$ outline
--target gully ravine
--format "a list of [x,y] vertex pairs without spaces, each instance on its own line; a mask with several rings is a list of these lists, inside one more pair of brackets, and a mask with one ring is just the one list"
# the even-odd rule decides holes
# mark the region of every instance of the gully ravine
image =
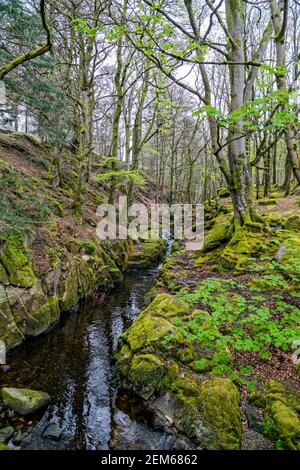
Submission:
[[11,425],[19,432],[16,444],[27,449],[171,449],[174,442],[174,437],[166,433],[156,430],[150,425],[151,418],[138,399],[117,389],[115,373],[112,361],[112,352],[121,333],[128,328],[143,306],[145,296],[154,284],[158,267],[141,271],[133,271],[125,275],[123,284],[115,288],[108,294],[103,302],[91,299],[76,313],[64,315],[59,326],[48,334],[26,344],[22,349],[8,357],[9,371],[0,374],[0,385],[29,388],[48,392],[53,400],[44,414],[24,419],[1,410],[0,414],[3,425]]

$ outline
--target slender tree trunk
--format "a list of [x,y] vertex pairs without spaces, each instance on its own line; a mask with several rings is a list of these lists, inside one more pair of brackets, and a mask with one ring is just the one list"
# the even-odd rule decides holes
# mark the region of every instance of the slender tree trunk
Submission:
[[[279,70],[276,75],[277,86],[279,90],[286,91],[288,97],[288,89],[286,77],[286,73],[284,70],[286,66],[286,51],[285,44],[288,14],[288,0],[284,0],[283,14],[281,14],[281,2],[276,0],[269,0],[273,24],[273,28],[275,36],[276,56],[276,64]],[[298,148],[296,134],[296,122],[291,122],[286,125],[285,137],[287,150],[291,167],[298,184],[300,184],[300,163],[298,153]],[[284,107],[288,112],[289,103],[288,102],[288,98]]]

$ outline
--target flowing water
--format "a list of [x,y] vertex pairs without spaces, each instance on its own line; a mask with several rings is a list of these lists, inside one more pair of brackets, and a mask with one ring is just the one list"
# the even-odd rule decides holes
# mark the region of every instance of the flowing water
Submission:
[[[27,343],[22,349],[11,355],[8,359],[11,371],[1,374],[0,381],[1,385],[14,386],[46,391],[51,395],[52,401],[44,414],[24,421],[9,423],[22,432],[22,446],[33,449],[107,449],[111,448],[124,449],[171,449],[174,441],[173,436],[154,429],[149,423],[151,418],[138,400],[124,392],[116,390],[112,354],[119,336],[132,322],[143,306],[145,294],[150,290],[154,283],[158,267],[146,270],[132,272],[125,275],[124,283],[107,294],[104,302],[90,300],[76,313],[64,315],[59,326],[47,335]],[[56,438],[45,437],[50,424],[54,426]]]

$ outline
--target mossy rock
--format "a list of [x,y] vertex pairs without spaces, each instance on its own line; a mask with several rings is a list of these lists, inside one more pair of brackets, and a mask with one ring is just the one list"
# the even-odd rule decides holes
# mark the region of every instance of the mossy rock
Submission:
[[206,381],[200,387],[199,399],[203,408],[203,415],[206,421],[213,427],[217,434],[218,440],[222,448],[229,449],[239,449],[242,431],[241,418],[239,407],[240,401],[240,395],[238,389],[230,379],[217,377]]
[[166,368],[163,362],[156,356],[152,354],[138,354],[133,356],[131,363],[130,368],[128,375],[129,380],[134,384],[136,391],[141,391],[147,387],[154,387],[160,381],[163,376],[165,372]]
[[6,297],[6,294],[2,290],[0,285],[0,296],[1,300],[0,307],[4,315],[0,315],[0,340],[4,342],[7,348],[14,347],[18,345],[23,341],[24,337],[20,328],[17,324],[12,315],[9,303]]
[[251,401],[258,406],[264,409],[264,429],[265,433],[274,440],[277,448],[281,449],[300,450],[300,394],[271,379],[266,385],[264,389],[254,391],[250,396]]
[[133,323],[129,329],[120,337],[120,342],[125,341],[133,352],[144,350],[154,352],[160,345],[163,338],[171,333],[175,330],[174,326],[168,320],[159,317],[143,316],[139,316]]
[[261,234],[251,233],[244,229],[240,229],[234,236],[226,246],[222,252],[219,259],[222,266],[227,269],[236,269],[242,268],[245,264],[249,263],[249,258],[255,255],[259,252],[260,246],[264,243]]
[[95,271],[91,268],[89,266],[87,262],[83,260],[77,266],[76,271],[78,287],[78,293],[79,297],[85,296],[89,294],[94,289],[96,281],[96,276]]
[[290,230],[298,232],[300,232],[300,215],[292,215],[292,216],[288,218],[285,224],[285,228],[286,230]]
[[181,372],[175,364],[162,379],[163,389],[163,393],[169,392],[174,396],[180,406],[181,411],[177,412],[180,418],[176,424],[187,436],[193,440],[203,449],[213,450],[226,449],[239,449],[242,430],[239,406],[240,402],[240,395],[237,388],[230,379],[220,377],[204,380],[185,371]]
[[189,313],[190,308],[187,302],[183,301],[175,295],[171,295],[166,293],[162,293],[157,295],[149,305],[141,312],[140,317],[149,316],[155,316],[162,317],[167,319],[184,316]]
[[61,305],[62,309],[66,310],[70,310],[71,309],[78,303],[79,299],[79,289],[76,271],[72,270],[67,276],[65,282],[63,296],[61,300]]
[[1,263],[0,264],[0,283],[5,284],[9,284],[9,278],[7,273],[5,269]]
[[27,415],[32,414],[48,405],[50,402],[50,397],[47,393],[28,389],[10,388],[2,388],[2,393],[3,403],[10,408],[19,414],[24,416]]
[[[27,251],[23,243],[19,240],[12,240],[8,239],[4,244],[0,251],[0,259],[2,266],[9,277],[9,283],[15,286],[25,287],[31,287],[35,284],[37,280],[31,265],[31,261],[30,256]],[[2,272],[3,278],[5,273]]]
[[[285,240],[284,242],[280,247],[277,253],[275,258],[279,263],[279,267],[280,271],[282,271],[284,275],[290,279],[289,284],[289,290],[294,290],[299,291],[299,287],[300,265],[300,238],[294,238],[296,237]],[[294,280],[294,283],[291,281]]]
[[222,245],[230,239],[231,233],[231,222],[229,220],[220,222],[218,220],[214,226],[208,233],[205,237],[204,245],[201,252],[205,253],[214,249]]
[[221,199],[222,198],[230,197],[230,192],[228,188],[224,187],[223,187],[218,190],[218,195]]
[[262,206],[276,205],[277,202],[276,199],[262,199],[258,201],[258,203],[261,207]]
[[286,219],[282,216],[280,212],[273,212],[275,213],[271,213],[265,214],[263,215],[263,219],[267,225],[268,225],[271,227],[283,227],[285,223]]
[[0,259],[4,267],[8,273],[10,275],[14,273],[18,270],[22,268],[30,263],[30,259],[28,254],[22,242],[15,240],[7,240],[4,245],[0,252]]
[[166,248],[166,240],[162,239],[157,239],[153,240],[151,239],[147,239],[137,245],[136,249],[133,253],[129,255],[128,262],[128,268],[146,268],[150,267],[158,261],[164,256]]
[[52,297],[48,298],[46,302],[41,305],[37,310],[31,312],[30,316],[26,322],[26,327],[25,334],[31,336],[36,336],[44,332],[54,323],[59,319],[60,314],[59,301],[57,295]]
[[188,304],[174,296],[167,294],[159,294],[154,299],[140,314],[134,321],[127,331],[121,335],[115,355],[118,367],[123,375],[127,374],[135,353],[148,354],[154,354],[157,350],[160,354],[165,351],[167,355],[171,345],[165,343],[165,338],[176,331],[176,327],[172,322],[173,319],[186,315],[189,310]]
[[11,285],[16,286],[27,288],[31,287],[36,283],[37,279],[31,267],[29,266],[24,266],[23,268],[15,272],[10,275],[9,280]]
[[79,243],[80,248],[84,253],[88,255],[94,255],[97,249],[97,245],[93,242],[85,241],[83,241]]

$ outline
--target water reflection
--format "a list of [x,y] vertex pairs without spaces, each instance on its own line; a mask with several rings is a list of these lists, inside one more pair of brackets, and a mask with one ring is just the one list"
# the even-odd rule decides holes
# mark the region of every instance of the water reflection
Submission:
[[[24,427],[28,431],[23,443],[24,448],[39,449],[106,449],[110,447],[122,449],[147,448],[156,449],[170,448],[173,437],[148,428],[146,423],[140,422],[126,411],[118,409],[114,402],[114,391],[111,384],[112,380],[111,356],[120,335],[132,322],[143,306],[145,294],[152,288],[158,268],[139,272],[133,272],[126,275],[123,285],[110,293],[101,305],[96,301],[89,301],[79,312],[63,317],[60,326],[47,335],[29,343],[21,350],[8,358],[8,363],[11,367],[10,371],[0,377],[0,385],[18,386],[47,391],[52,396],[52,401],[44,415],[30,418],[32,422]],[[55,424],[63,434],[58,440],[43,437],[45,429],[49,423]],[[0,425],[11,424],[16,427],[18,420],[8,423],[6,418]]]

